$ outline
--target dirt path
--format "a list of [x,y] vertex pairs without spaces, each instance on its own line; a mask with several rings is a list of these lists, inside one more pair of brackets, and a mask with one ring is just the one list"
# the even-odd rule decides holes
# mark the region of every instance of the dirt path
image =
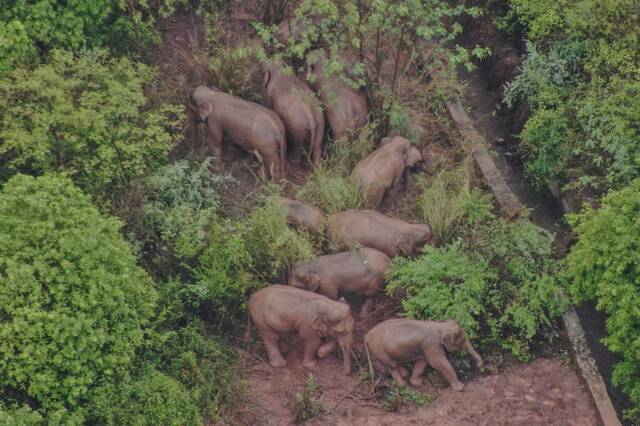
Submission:
[[[321,362],[314,372],[318,387],[318,400],[327,413],[307,421],[308,425],[548,425],[597,425],[596,413],[578,377],[571,366],[564,365],[559,358],[540,359],[528,365],[517,365],[497,374],[480,377],[466,384],[465,390],[460,393],[452,391],[434,371],[427,373],[425,382],[420,391],[436,397],[434,402],[422,408],[403,407],[400,412],[386,412],[382,407],[382,401],[370,393],[371,385],[359,382],[356,377],[346,377],[340,374],[340,363],[333,357]],[[284,369],[273,369],[265,363],[260,363],[250,370],[246,378],[249,391],[249,403],[241,420],[242,424],[263,425],[284,425],[295,424],[294,410],[296,394],[302,392],[307,372],[302,366],[298,355],[293,353],[288,357],[290,365]]]

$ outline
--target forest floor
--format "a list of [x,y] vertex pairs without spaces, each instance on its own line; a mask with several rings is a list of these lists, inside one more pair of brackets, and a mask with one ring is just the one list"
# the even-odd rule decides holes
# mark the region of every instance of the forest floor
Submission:
[[[510,357],[483,354],[486,366],[481,372],[472,369],[459,360],[452,361],[466,387],[463,392],[453,392],[438,372],[428,369],[420,392],[431,397],[428,405],[400,404],[397,411],[385,411],[385,403],[390,404],[388,380],[378,376],[373,384],[356,371],[349,376],[342,375],[339,361],[334,354],[320,361],[316,369],[308,370],[301,365],[301,342],[294,336],[290,336],[290,348],[286,356],[289,366],[275,370],[266,362],[265,351],[258,337],[254,336],[253,343],[247,348],[240,349],[246,393],[240,400],[234,414],[234,424],[259,425],[281,425],[294,424],[297,407],[297,394],[301,394],[310,372],[314,375],[317,385],[315,397],[322,408],[321,415],[307,421],[308,425],[391,425],[418,424],[453,425],[598,425],[596,411],[564,347],[527,365],[517,363]],[[154,61],[161,71],[156,95],[165,101],[186,102],[189,90],[198,84],[207,84],[207,79],[197,67],[190,68],[189,59],[199,47],[205,45],[201,21],[193,16],[179,16],[160,25],[164,44],[154,54]],[[257,165],[245,154],[230,150],[227,171],[236,181],[225,198],[225,208],[240,213],[250,197],[261,185],[256,177]],[[366,320],[357,320],[353,363],[361,373],[369,370],[362,352],[362,338],[369,329],[381,321],[396,316],[400,309],[398,302],[382,295],[376,303],[377,310]],[[246,40],[255,34],[249,23],[255,18],[251,10],[238,5],[230,8],[224,19],[223,35],[230,40]],[[382,210],[409,219],[407,207],[413,189],[410,185],[398,198],[385,203]],[[429,165],[437,164],[441,157],[449,155],[438,141],[428,141],[420,148]],[[308,169],[290,169],[288,179],[299,185]],[[194,146],[181,146],[177,150],[194,149]],[[362,301],[350,301],[355,309]]]

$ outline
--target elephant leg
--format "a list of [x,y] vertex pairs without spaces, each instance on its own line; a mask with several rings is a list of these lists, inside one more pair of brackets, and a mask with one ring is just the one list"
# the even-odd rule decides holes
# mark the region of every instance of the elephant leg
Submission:
[[435,369],[441,373],[455,391],[463,391],[464,386],[458,379],[455,371],[447,358],[445,352],[441,350],[429,350],[425,351],[425,356],[428,363]]
[[289,348],[282,338],[281,337],[278,341],[278,347],[281,353],[285,354],[288,352]]
[[324,358],[331,353],[336,350],[337,346],[337,341],[334,339],[332,339],[327,342],[323,344],[318,348],[317,353],[318,357],[320,358]]
[[384,197],[386,191],[385,188],[377,188],[371,192],[370,195],[370,201],[373,207],[378,208],[382,204]]
[[332,300],[338,300],[338,290],[337,286],[331,284],[327,284],[323,283],[320,288],[319,293],[327,297]]
[[318,361],[315,356],[318,349],[322,343],[321,338],[317,336],[310,336],[305,339],[304,348],[304,352],[303,363],[304,367],[309,368],[314,368],[317,364]]
[[209,139],[208,144],[211,154],[214,159],[212,167],[213,171],[222,171],[224,168],[224,161],[222,149],[224,134],[221,127],[213,118],[209,117],[206,122],[209,134]]
[[374,297],[372,294],[371,296],[367,296],[359,314],[360,318],[364,318],[368,317],[371,311],[374,301]]
[[385,354],[377,354],[376,356],[379,362],[386,368],[387,368],[392,377],[398,381],[401,386],[405,386],[406,382],[405,378],[409,375],[408,371],[401,366],[400,366],[398,362]]
[[410,379],[410,382],[412,385],[417,387],[422,385],[422,380],[421,376],[428,365],[428,364],[425,358],[419,358],[414,364]]
[[270,331],[262,330],[258,330],[261,336],[268,354],[269,362],[271,366],[278,368],[286,366],[287,364],[286,360],[283,358],[278,345],[280,339],[277,334]]

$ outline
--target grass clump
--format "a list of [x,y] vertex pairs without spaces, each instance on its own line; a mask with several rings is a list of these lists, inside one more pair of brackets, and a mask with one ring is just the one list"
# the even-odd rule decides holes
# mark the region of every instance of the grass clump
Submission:
[[399,411],[402,405],[409,404],[420,406],[425,406],[437,399],[431,395],[422,393],[407,386],[401,386],[395,381],[393,381],[392,385],[386,389],[386,393],[383,402],[383,407],[386,411],[395,412]]
[[335,213],[346,210],[363,208],[366,203],[364,198],[358,189],[352,184],[347,175],[334,168],[329,161],[325,161],[316,168],[302,187],[298,190],[297,197],[300,200],[306,202],[319,208],[329,215]]

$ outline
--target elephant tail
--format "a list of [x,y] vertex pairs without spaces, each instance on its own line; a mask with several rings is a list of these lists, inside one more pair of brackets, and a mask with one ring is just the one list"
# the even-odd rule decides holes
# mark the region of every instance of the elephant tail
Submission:
[[369,371],[372,383],[374,382],[375,378],[374,369],[371,360],[368,345],[368,343],[365,337],[364,347],[365,345],[365,350],[367,357],[369,367]]
[[244,342],[247,343],[250,341],[251,337],[251,327],[252,323],[251,318],[251,314],[249,310],[247,310],[247,327],[245,333],[243,337]]

